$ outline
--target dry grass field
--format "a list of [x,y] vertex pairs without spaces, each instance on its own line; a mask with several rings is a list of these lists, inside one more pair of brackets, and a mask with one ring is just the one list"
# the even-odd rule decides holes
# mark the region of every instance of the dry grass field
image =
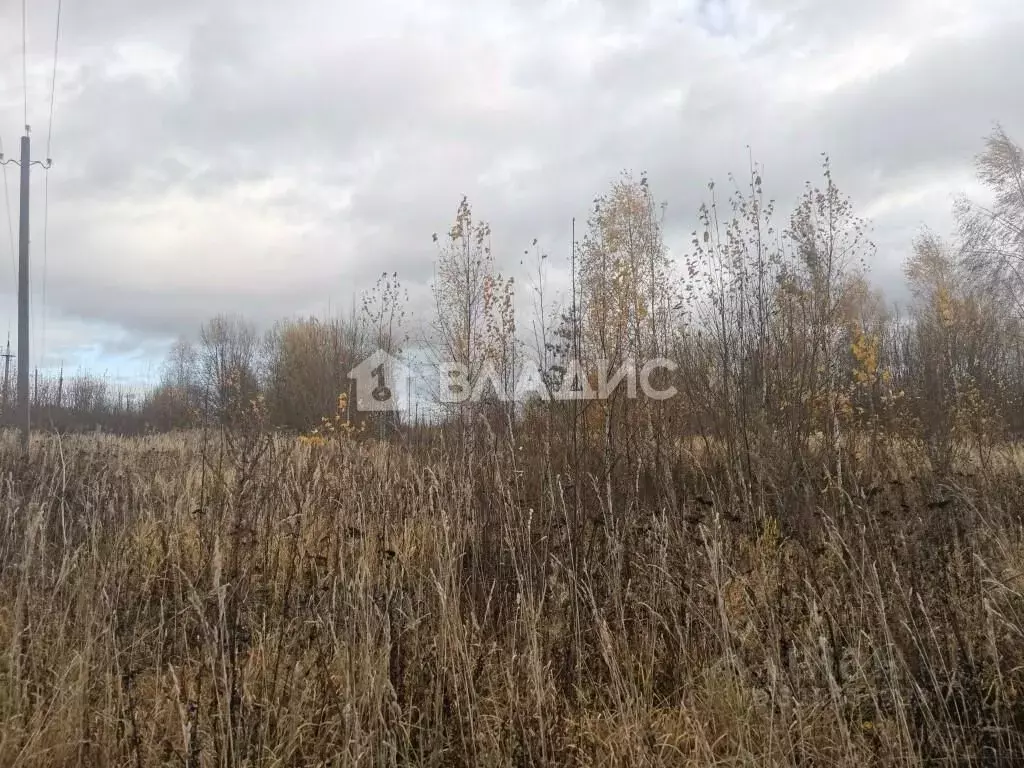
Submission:
[[1020,456],[1006,450],[984,470],[962,467],[939,479],[902,446],[850,467],[842,488],[825,480],[782,487],[763,473],[740,482],[708,456],[680,449],[669,474],[655,482],[640,469],[605,488],[583,469],[576,484],[540,453],[500,445],[461,454],[434,441],[414,447],[339,439],[315,445],[281,437],[186,434],[145,438],[38,437],[26,463],[9,435],[0,448],[0,766],[651,765],[1017,765],[1024,756],[1024,544]]

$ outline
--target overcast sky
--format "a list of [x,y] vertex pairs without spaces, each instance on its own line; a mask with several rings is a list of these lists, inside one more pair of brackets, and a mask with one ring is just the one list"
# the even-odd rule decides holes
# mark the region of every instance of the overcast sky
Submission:
[[[520,1],[383,0],[367,3],[318,0],[68,0],[64,8],[55,100],[44,273],[44,173],[34,169],[32,240],[36,361],[135,377],[153,373],[168,342],[219,311],[241,312],[263,325],[279,317],[347,305],[384,270],[397,270],[421,316],[434,254],[431,233],[448,229],[462,193],[492,225],[497,262],[511,270],[535,236],[558,263],[568,257],[571,217],[585,218],[592,201],[625,169],[648,172],[654,194],[667,203],[669,241],[681,256],[708,181],[746,170],[750,150],[765,167],[766,192],[787,209],[805,180],[815,178],[823,150],[831,154],[837,182],[875,227],[874,280],[900,299],[900,266],[913,235],[925,224],[947,232],[953,194],[973,189],[972,158],[997,120],[1015,137],[1023,137],[1024,5],[1020,0],[659,0]],[[46,157],[56,0],[28,0],[28,105],[35,157]],[[7,156],[17,155],[23,120],[21,2],[0,0],[0,133]],[[0,321],[16,332],[14,259],[4,208],[0,206]],[[7,167],[7,180],[16,241],[18,168]]]

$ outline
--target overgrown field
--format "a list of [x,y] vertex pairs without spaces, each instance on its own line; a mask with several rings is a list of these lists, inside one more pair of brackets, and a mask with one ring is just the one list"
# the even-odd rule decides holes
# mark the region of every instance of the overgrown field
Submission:
[[664,472],[640,465],[604,476],[596,465],[555,473],[551,457],[494,439],[470,452],[427,440],[413,446],[332,440],[316,446],[285,438],[182,435],[135,439],[38,437],[26,464],[9,437],[0,448],[0,766],[600,765],[1017,765],[1024,759],[1024,487],[1017,452],[1003,448],[980,469],[963,464],[937,476],[910,444],[880,446],[870,461],[850,459],[841,484],[823,470],[806,466],[799,478],[771,475],[771,464],[739,473],[706,452],[672,449]]

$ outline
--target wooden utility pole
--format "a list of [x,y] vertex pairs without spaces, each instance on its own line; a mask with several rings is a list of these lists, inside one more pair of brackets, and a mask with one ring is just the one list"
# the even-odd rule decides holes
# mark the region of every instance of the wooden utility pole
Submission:
[[30,420],[29,363],[29,299],[29,283],[30,169],[35,164],[47,169],[53,164],[48,158],[45,163],[31,160],[30,126],[25,125],[25,134],[21,139],[21,152],[20,161],[6,160],[0,154],[0,164],[16,163],[20,168],[20,209],[19,232],[18,293],[18,364],[17,368],[18,410],[17,420],[21,429],[21,445],[26,452],[29,444]]
[[27,451],[29,442],[30,420],[29,361],[29,299],[29,282],[30,168],[35,164],[47,169],[53,164],[48,158],[45,163],[31,160],[30,126],[25,125],[25,134],[21,139],[21,150],[20,161],[5,159],[0,153],[0,165],[17,164],[20,168],[20,204],[18,282],[18,314],[17,387],[18,405],[17,422],[20,426],[22,448]]
[[21,444],[24,451],[28,452],[30,425],[29,375],[29,241],[30,175],[31,159],[30,138],[26,127],[26,134],[21,138],[20,185],[19,260],[18,289],[18,419],[22,429]]

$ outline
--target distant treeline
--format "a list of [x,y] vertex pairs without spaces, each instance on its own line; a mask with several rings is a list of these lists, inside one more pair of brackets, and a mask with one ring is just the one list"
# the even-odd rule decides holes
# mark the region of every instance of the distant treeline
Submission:
[[[516,282],[496,269],[490,225],[476,219],[464,198],[447,233],[435,236],[434,315],[421,330],[436,359],[458,363],[469,371],[468,383],[486,374],[499,387],[513,387],[527,360],[537,364],[550,395],[577,359],[587,372],[668,357],[676,368],[659,372],[659,388],[674,386],[679,394],[669,401],[646,403],[616,395],[604,401],[576,405],[541,396],[524,408],[494,400],[447,407],[443,412],[465,428],[483,411],[498,426],[527,418],[543,424],[549,439],[556,432],[591,439],[613,461],[647,428],[660,452],[663,439],[695,435],[727,441],[734,457],[749,455],[755,441],[801,445],[817,434],[837,452],[844,438],[865,431],[922,439],[939,453],[962,442],[979,443],[1024,434],[1024,152],[998,127],[977,159],[978,175],[995,202],[983,206],[961,198],[955,210],[959,233],[949,241],[924,231],[901,255],[912,299],[902,311],[890,306],[869,280],[869,265],[878,255],[867,226],[838,188],[826,158],[820,185],[808,186],[789,212],[779,217],[756,165],[724,195],[711,184],[688,253],[672,255],[664,244],[660,208],[646,180],[625,175],[596,199],[584,235],[564,265],[576,282],[556,295],[548,283],[549,258],[534,245],[526,281],[533,315],[521,318]],[[395,273],[385,273],[346,318],[283,320],[264,334],[238,316],[216,316],[202,325],[197,340],[177,342],[166,359],[159,384],[135,396],[88,375],[40,381],[33,389],[35,423],[66,430],[99,428],[129,433],[245,423],[305,433],[333,424],[394,426],[402,416],[374,417],[352,409],[350,371],[376,349],[397,355],[408,340],[406,296]]]

